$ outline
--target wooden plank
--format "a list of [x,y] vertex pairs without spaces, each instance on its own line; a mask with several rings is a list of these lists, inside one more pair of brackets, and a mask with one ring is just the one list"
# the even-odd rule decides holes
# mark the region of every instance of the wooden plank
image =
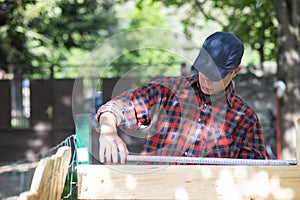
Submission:
[[[39,182],[36,182],[36,191],[30,189],[30,191],[35,192],[37,195],[37,199],[48,199],[49,195],[49,189],[50,185],[51,175],[53,163],[53,161],[48,157],[44,159],[48,160],[47,161],[44,167],[42,172],[41,173],[41,178]],[[34,176],[36,174],[35,172]]]
[[37,199],[36,194],[37,193],[33,193],[29,191],[24,191],[26,192],[21,193],[18,198],[18,200],[36,200]]
[[171,165],[87,165],[83,165],[77,166],[78,178],[78,198],[81,199],[300,199],[300,118],[296,120],[297,137],[297,165],[289,166],[246,166],[238,165],[234,166],[228,165],[185,165],[181,166]]
[[52,162],[51,173],[51,179],[49,180],[50,182],[50,186],[49,191],[52,191],[49,194],[48,199],[52,199],[55,200],[55,198],[57,190],[57,180],[58,172],[57,174],[59,163],[58,164],[59,160],[59,159],[57,155],[56,154],[52,156],[51,157]]
[[67,173],[67,172],[71,158],[71,148],[66,146],[62,147],[60,147],[55,155],[51,156],[52,163],[51,170],[51,179],[49,180],[50,184],[49,194],[47,199],[55,200],[59,200],[61,199],[61,195],[63,191],[65,180]]
[[35,194],[42,191],[41,183],[45,177],[45,171],[49,168],[50,162],[50,158],[44,158],[40,160],[36,169],[35,170],[32,181],[30,189],[30,193]]
[[0,175],[8,172],[14,172],[12,171],[19,172],[26,172],[32,169],[37,167],[38,163],[39,162],[33,162],[31,163],[25,163],[17,164],[5,165],[0,167]]
[[57,200],[61,199],[61,194],[62,194],[69,165],[71,158],[71,147],[63,146],[58,149],[56,154],[50,157],[47,157],[40,160],[34,173],[33,179],[31,185],[30,191],[24,192],[20,194],[19,199],[50,199]]
[[300,165],[300,118],[297,118],[295,122],[296,132],[296,154],[297,164]]
[[300,199],[300,166],[231,166],[191,165],[177,166],[173,165],[169,166],[152,166],[142,165],[138,166],[120,165],[109,166],[101,165],[80,165],[78,168],[78,198],[81,199],[169,199],[264,199]]
[[61,195],[62,195],[68,171],[69,166],[71,159],[72,152],[70,147],[66,148],[60,148],[57,153],[57,155],[59,159],[59,164],[57,174],[57,190],[56,194],[55,199],[61,199]]

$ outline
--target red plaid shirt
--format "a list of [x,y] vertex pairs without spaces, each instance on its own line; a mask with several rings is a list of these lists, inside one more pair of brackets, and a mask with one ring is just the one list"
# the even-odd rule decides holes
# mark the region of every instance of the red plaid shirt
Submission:
[[163,78],[149,83],[141,87],[132,89],[125,92],[100,107],[96,115],[97,121],[101,113],[106,112],[113,112],[117,118],[117,125],[121,128],[130,132],[138,137],[146,137],[146,141],[142,153],[144,155],[181,156],[191,156],[233,158],[265,159],[266,155],[263,136],[261,126],[258,118],[254,111],[236,94],[232,82],[226,89],[222,95],[216,96],[208,96],[201,92],[197,74],[189,77],[173,78]]

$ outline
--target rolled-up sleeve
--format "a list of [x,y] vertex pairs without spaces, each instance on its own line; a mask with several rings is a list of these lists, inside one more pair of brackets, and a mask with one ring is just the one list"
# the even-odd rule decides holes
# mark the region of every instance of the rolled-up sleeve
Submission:
[[[105,104],[100,107],[97,112],[95,118],[98,123],[101,114],[105,112],[110,112],[114,114],[116,118],[117,122],[117,127],[122,125],[126,127],[125,128],[133,130],[137,129],[143,124],[147,124],[149,120],[149,111],[150,107],[156,103],[160,97],[161,93],[160,92],[160,82],[151,82],[144,86],[133,89],[126,91],[109,101]],[[96,127],[96,130],[99,131],[99,127]]]

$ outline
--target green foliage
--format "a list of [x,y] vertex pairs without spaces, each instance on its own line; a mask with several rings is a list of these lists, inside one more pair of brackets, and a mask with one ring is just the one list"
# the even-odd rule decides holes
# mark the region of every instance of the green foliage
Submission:
[[[85,59],[92,50],[105,39],[123,30],[130,30],[138,28],[158,27],[169,29],[173,28],[168,19],[169,13],[165,12],[164,6],[185,10],[181,17],[187,35],[192,35],[195,28],[202,30],[212,28],[209,23],[216,22],[226,31],[233,32],[248,46],[257,51],[261,62],[265,60],[275,60],[275,45],[277,34],[277,24],[271,2],[264,0],[247,0],[243,1],[219,0],[190,1],[186,0],[121,0],[117,2],[106,0],[29,0],[23,1],[19,0],[13,1],[0,1],[0,66],[17,65],[21,67],[24,74],[30,77],[43,77],[48,78],[50,74],[49,66],[54,66],[55,77],[76,77],[79,67],[84,63]],[[125,54],[116,59],[106,72],[106,76],[113,76],[124,73],[140,65],[156,66],[161,65],[167,65],[177,70],[182,60],[174,55],[157,49],[140,49]],[[126,10],[117,10],[118,6],[122,7],[127,3],[134,5]]]
[[64,63],[70,58],[70,50],[75,48],[84,51],[91,51],[95,46],[98,43],[106,37],[113,35],[118,23],[113,9],[113,5],[110,1],[102,0],[47,0],[41,1],[34,0],[30,1],[8,1],[0,2],[0,8],[4,9],[4,14],[0,15],[0,40],[2,43],[0,51],[1,65],[16,64],[21,64],[24,66],[23,73],[31,76],[37,74],[43,76],[49,77],[49,66],[54,66],[62,69]]
[[142,77],[147,78],[147,77],[170,76],[180,76],[180,63],[184,61],[177,56],[169,52],[163,50],[155,49],[142,49],[144,50],[139,50],[131,52],[122,56],[109,66],[102,75],[104,77],[129,76],[127,77]]
[[[116,13],[116,6],[123,6],[123,3],[118,4],[112,1],[104,0],[33,0],[31,1],[17,1],[13,2],[9,1],[0,2],[1,8],[5,10],[4,14],[0,15],[0,40],[2,43],[0,50],[1,65],[6,66],[13,64],[17,65],[22,64],[22,71],[23,75],[33,78],[49,78],[51,71],[51,65],[56,78],[69,77],[76,77],[80,67],[84,62],[89,53],[106,38],[108,38],[121,30],[129,30],[139,28],[157,27],[164,28],[170,28],[165,15],[161,10],[162,4],[158,2],[144,1],[139,2],[126,13],[124,19],[124,13]],[[146,66],[168,65],[168,68],[178,68],[178,64],[182,61],[174,55],[157,49],[140,49],[125,54],[116,60],[106,71],[106,76],[119,76],[140,65]],[[121,27],[120,22],[127,24]],[[155,72],[160,73],[156,68]]]
[[[261,63],[265,60],[275,60],[275,47],[277,35],[277,23],[272,5],[268,0],[255,0],[257,1],[249,0],[240,1],[228,0],[206,0],[202,1],[174,0],[162,0],[161,2],[168,7],[175,6],[178,8],[186,7],[186,14],[182,21],[185,26],[185,30],[187,34],[191,34],[192,28],[206,29],[207,24],[203,23],[199,23],[199,19],[205,18],[206,20],[216,22],[226,31],[232,32],[238,36],[243,42],[259,53]],[[152,0],[152,2],[158,2],[158,0]],[[142,3],[142,0],[137,1]]]
[[22,1],[5,1],[0,3],[0,10],[1,8],[0,17],[0,39],[1,43],[0,50],[0,64],[29,64],[28,59],[27,59],[30,55],[29,51],[26,45],[25,23],[23,19],[22,13],[24,12],[26,5],[30,4],[34,4],[34,1],[27,1],[23,3]]
[[[254,49],[258,51],[262,62],[266,60],[275,60],[275,47],[277,35],[277,28],[275,20],[274,11],[272,5],[267,1],[260,0],[255,2],[253,1],[233,1],[229,4],[233,11],[234,15],[228,15],[228,20],[231,22],[226,26],[224,28],[225,31],[234,31],[242,41],[244,41],[248,44]],[[219,2],[225,2],[221,1],[216,1]]]
[[129,24],[128,29],[142,28],[153,27],[168,28],[168,26],[166,22],[166,17],[161,13],[161,9],[162,5],[158,2],[153,3],[152,4],[150,0],[146,0],[146,1],[139,2],[136,6],[136,8],[132,9],[128,14],[128,18]]
[[[122,55],[113,63],[105,70],[104,77],[109,77],[120,76],[126,74],[129,76],[145,76],[145,77],[149,76],[153,77],[158,76],[176,76],[180,74],[174,72],[179,71],[180,63],[184,61],[177,56],[161,49],[144,48],[146,49],[138,49]],[[128,30],[153,27],[166,28],[170,28],[170,26],[166,20],[166,17],[161,8],[162,4],[159,2],[152,2],[149,0],[138,2],[132,9],[127,12],[128,25],[122,29]],[[165,40],[167,47],[168,40]],[[163,41],[165,39],[159,38]]]

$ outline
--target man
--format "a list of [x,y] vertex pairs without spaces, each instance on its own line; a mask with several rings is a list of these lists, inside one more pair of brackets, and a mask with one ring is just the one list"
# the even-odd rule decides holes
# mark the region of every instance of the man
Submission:
[[96,114],[96,119],[99,124],[97,128],[100,133],[100,146],[99,153],[101,162],[114,163],[125,163],[128,152],[126,145],[117,133],[118,127],[130,131],[146,130],[146,140],[141,153],[142,155],[182,156],[228,158],[265,159],[266,155],[261,125],[258,118],[254,111],[236,94],[232,80],[240,71],[239,65],[243,56],[244,48],[242,43],[234,34],[223,32],[216,32],[208,37],[203,44],[199,54],[192,67],[199,72],[193,76],[176,78],[164,78],[153,81],[143,86],[126,91],[101,107]]

